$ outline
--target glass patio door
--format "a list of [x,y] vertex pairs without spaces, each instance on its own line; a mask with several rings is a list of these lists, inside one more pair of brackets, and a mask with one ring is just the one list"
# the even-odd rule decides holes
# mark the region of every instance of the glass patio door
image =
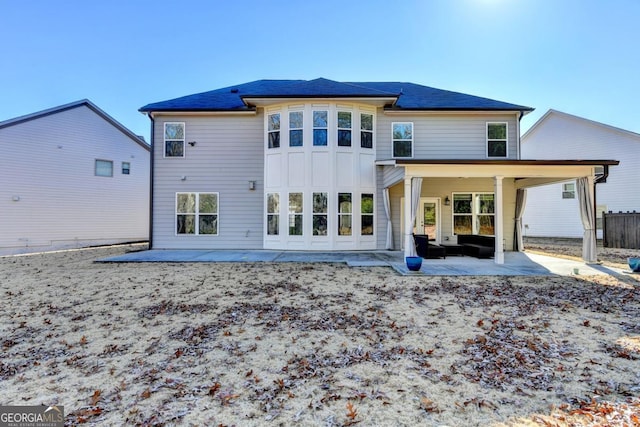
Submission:
[[418,213],[416,220],[416,230],[417,234],[423,234],[428,236],[430,240],[440,243],[440,212],[439,199],[435,198],[421,198]]

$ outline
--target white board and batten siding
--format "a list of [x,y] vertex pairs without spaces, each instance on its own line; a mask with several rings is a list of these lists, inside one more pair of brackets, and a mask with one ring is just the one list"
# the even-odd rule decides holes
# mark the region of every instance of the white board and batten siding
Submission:
[[[554,110],[550,110],[522,136],[522,156],[526,159],[576,159],[620,160],[620,165],[610,167],[606,183],[596,184],[596,204],[599,211],[640,211],[640,194],[634,190],[640,180],[640,134],[631,132]],[[559,237],[582,238],[584,233],[577,198],[563,198],[563,183],[528,188],[526,206],[523,218],[524,235],[535,237]],[[597,230],[598,239],[602,237],[602,230]]]
[[[146,143],[126,133],[92,109],[85,101],[66,109],[50,109],[47,114],[27,116],[0,123],[0,142],[3,154],[0,158],[0,209],[2,216],[0,223],[0,253],[20,253],[147,240],[149,227],[149,149]],[[95,159],[113,161],[113,177],[95,176]],[[130,163],[129,175],[122,173],[122,162]]]
[[[255,116],[220,115],[214,118],[207,116],[167,116],[157,115],[154,121],[154,148],[153,247],[165,249],[261,249],[263,245],[264,150],[263,115],[261,111]],[[176,235],[176,194],[182,192],[218,193],[218,235]],[[185,158],[164,158],[164,126],[165,122],[185,122]],[[256,181],[255,190],[249,190],[249,181]],[[187,142],[195,141],[193,147]]]

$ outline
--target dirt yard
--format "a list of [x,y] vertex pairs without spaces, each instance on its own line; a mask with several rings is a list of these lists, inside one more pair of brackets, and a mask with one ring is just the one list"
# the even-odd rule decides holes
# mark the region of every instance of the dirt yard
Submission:
[[[90,425],[353,426],[639,426],[640,420],[640,279],[637,275],[553,277],[400,277],[390,268],[352,268],[336,264],[228,264],[194,263],[108,264],[93,261],[136,248],[118,247],[0,258],[0,319],[2,354],[0,361],[0,402],[5,405],[64,405],[68,425]],[[574,257],[573,251],[527,242],[529,250],[553,250]],[[602,261],[620,264],[622,256],[608,257]]]

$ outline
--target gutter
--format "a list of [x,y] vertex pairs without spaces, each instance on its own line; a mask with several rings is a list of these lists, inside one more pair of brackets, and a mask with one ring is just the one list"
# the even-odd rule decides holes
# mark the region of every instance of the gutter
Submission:
[[150,171],[149,190],[150,194],[149,199],[149,224],[148,249],[151,250],[153,246],[153,216],[154,174],[154,154],[155,150],[154,143],[154,133],[155,123],[152,114],[148,113],[147,115],[151,122],[150,145]]

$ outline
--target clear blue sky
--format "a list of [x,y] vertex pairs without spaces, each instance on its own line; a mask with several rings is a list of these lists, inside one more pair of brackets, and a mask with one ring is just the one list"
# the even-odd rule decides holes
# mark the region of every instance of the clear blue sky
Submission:
[[325,1],[263,0],[221,1],[108,0],[0,0],[0,121],[85,98],[89,99],[137,134],[149,139],[149,120],[136,110],[145,104],[259,79],[310,79],[321,77],[341,81],[406,81],[534,107],[535,111],[522,120],[523,132],[550,108],[552,108],[640,133],[640,0],[331,0]]

